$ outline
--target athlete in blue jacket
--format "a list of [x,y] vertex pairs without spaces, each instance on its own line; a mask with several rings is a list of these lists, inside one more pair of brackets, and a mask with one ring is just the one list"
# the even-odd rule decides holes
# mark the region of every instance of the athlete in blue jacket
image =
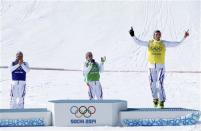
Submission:
[[16,60],[11,63],[10,69],[12,77],[11,91],[10,94],[11,98],[10,103],[10,108],[13,109],[20,109],[24,108],[24,99],[26,92],[26,75],[29,71],[30,69],[28,63],[23,61],[23,53],[19,51],[16,55]]

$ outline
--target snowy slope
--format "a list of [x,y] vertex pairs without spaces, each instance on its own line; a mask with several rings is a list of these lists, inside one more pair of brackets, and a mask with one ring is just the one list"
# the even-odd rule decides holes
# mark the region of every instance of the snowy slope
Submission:
[[[15,54],[17,50],[23,50],[26,59],[32,67],[46,67],[74,69],[80,69],[84,61],[84,56],[86,51],[93,51],[95,58],[99,61],[101,56],[107,56],[107,61],[105,65],[106,70],[147,70],[146,53],[146,48],[136,45],[128,34],[131,24],[135,31],[135,33],[140,39],[147,40],[151,39],[154,30],[159,29],[162,31],[162,38],[166,40],[176,41],[182,39],[185,30],[189,29],[190,33],[190,37],[184,41],[181,45],[175,48],[168,48],[166,58],[166,70],[187,71],[201,71],[200,59],[201,61],[200,52],[200,21],[200,1],[161,1],[157,0],[149,1],[139,1],[135,0],[117,1],[72,1],[68,0],[64,1],[49,0],[11,1],[2,0],[0,4],[0,66],[5,66],[9,65],[11,61],[15,59]],[[32,70],[28,75],[27,86],[26,107],[44,107],[49,99],[87,99],[87,90],[84,86],[82,72],[39,71]],[[123,99],[128,100],[128,107],[152,107],[151,98],[151,94],[146,73],[138,73],[132,72],[128,73],[120,72],[115,72],[111,73],[107,72],[102,74],[102,82],[104,94],[104,98],[111,99]],[[167,73],[165,83],[167,98],[166,107],[183,107],[201,109],[200,98],[200,74],[182,73]],[[0,108],[9,108],[10,75],[8,70],[4,69],[0,69]],[[166,130],[174,129],[177,130],[193,130],[200,129],[200,124],[192,127],[165,127]],[[104,128],[87,128],[87,130],[102,130],[106,129],[111,130],[116,130],[116,128],[102,127]],[[141,128],[140,126],[139,130],[162,130],[157,127],[149,128]],[[118,128],[118,130],[134,130],[131,128]],[[78,128],[75,130],[83,130],[83,128]],[[53,128],[47,130],[59,130]],[[13,130],[8,128],[2,130]]]
[[[90,50],[94,51],[94,55],[98,58],[103,55],[108,56],[108,62],[107,69],[136,69],[145,69],[146,65],[146,48],[135,45],[129,36],[128,31],[132,25],[135,30],[137,36],[142,39],[147,40],[151,39],[154,30],[159,29],[161,30],[163,39],[172,40],[181,40],[183,36],[184,30],[190,29],[191,36],[180,46],[167,51],[167,69],[184,70],[199,70],[200,66],[200,62],[198,60],[200,57],[200,48],[199,39],[200,31],[199,6],[199,1],[191,2],[161,2],[157,1],[139,2],[140,1],[126,2],[121,1],[115,2],[100,2],[102,1],[92,2],[88,1],[84,2],[47,2],[34,1],[24,2],[9,2],[3,1],[1,11],[1,38],[3,59],[1,65],[6,65],[10,63],[17,50],[22,50],[25,54],[27,60],[34,66],[62,67],[69,68],[79,68],[83,61],[83,57],[86,51]],[[169,61],[175,61],[173,63]]]

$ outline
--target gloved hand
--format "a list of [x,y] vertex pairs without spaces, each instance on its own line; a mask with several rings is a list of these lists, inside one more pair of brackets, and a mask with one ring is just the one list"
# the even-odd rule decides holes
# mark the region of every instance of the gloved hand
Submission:
[[133,28],[131,27],[130,31],[129,32],[131,36],[131,37],[135,36]]
[[85,63],[85,66],[88,68],[92,68],[93,64],[93,63],[89,61]]
[[96,60],[92,59],[91,58],[90,63],[94,64],[96,62],[94,61]]
[[102,57],[101,58],[101,63],[104,63],[106,60],[106,56]]
[[92,59],[88,61],[86,65],[88,67],[90,67],[91,65],[91,68],[94,63],[95,65],[95,61],[96,60]]
[[18,63],[21,65],[23,64],[23,59],[19,59]]
[[185,30],[184,38],[187,38],[189,35],[189,30],[187,30],[186,32]]

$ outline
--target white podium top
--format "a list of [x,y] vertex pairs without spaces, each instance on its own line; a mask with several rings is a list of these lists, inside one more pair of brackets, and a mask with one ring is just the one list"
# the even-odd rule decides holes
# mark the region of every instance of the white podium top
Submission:
[[127,101],[125,100],[52,100],[48,102],[53,103],[113,103],[126,102],[127,104]]

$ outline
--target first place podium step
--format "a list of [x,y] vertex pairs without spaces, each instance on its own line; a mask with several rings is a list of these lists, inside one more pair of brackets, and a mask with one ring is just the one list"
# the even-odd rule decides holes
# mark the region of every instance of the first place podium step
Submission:
[[53,125],[56,126],[114,126],[121,125],[121,124],[119,120],[119,112],[122,110],[126,110],[127,108],[127,101],[121,100],[52,100],[54,101],[49,101],[50,103],[49,109],[52,111],[53,121]]

